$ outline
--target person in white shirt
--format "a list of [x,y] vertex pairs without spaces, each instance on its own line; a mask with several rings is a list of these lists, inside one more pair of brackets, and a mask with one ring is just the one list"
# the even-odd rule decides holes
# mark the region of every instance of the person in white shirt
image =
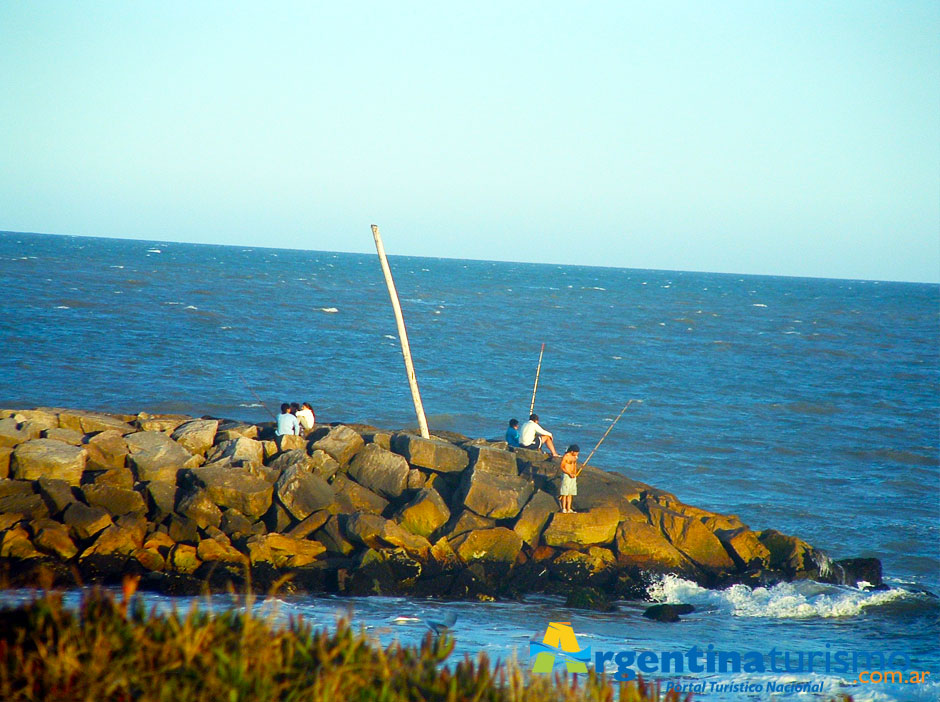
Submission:
[[530,417],[528,421],[524,423],[520,429],[520,443],[522,447],[539,450],[543,447],[547,447],[553,457],[560,457],[556,451],[553,442],[553,435],[538,424],[538,415],[533,413]]
[[304,402],[301,409],[295,414],[305,434],[309,433],[315,425],[315,416],[309,402]]

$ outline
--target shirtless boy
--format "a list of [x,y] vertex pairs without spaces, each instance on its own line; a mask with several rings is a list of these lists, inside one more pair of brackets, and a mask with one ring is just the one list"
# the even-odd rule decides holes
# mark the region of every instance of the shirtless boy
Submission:
[[568,447],[561,461],[561,469],[563,476],[560,492],[560,504],[562,513],[573,513],[572,504],[572,497],[577,494],[577,461],[580,449],[578,445],[574,444]]

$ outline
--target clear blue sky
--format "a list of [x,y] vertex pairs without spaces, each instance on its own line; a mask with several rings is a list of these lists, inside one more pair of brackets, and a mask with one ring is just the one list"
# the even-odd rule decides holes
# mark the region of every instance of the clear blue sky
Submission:
[[940,282],[940,2],[755,2],[544,2],[453,3],[3,2],[0,13],[0,229],[365,252],[374,251],[369,224],[380,224],[389,253],[691,270]]

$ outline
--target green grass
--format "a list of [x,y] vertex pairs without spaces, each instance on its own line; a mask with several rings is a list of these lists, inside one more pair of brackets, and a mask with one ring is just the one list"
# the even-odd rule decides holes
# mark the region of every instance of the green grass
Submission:
[[502,702],[562,702],[611,700],[673,702],[691,699],[674,693],[662,694],[656,685],[637,681],[616,686],[592,673],[573,677],[530,676],[516,661],[492,664],[485,654],[443,666],[453,649],[453,638],[428,634],[419,646],[390,645],[385,648],[341,619],[332,630],[315,630],[302,619],[291,619],[286,626],[274,626],[269,620],[234,611],[211,615],[195,607],[185,614],[160,615],[146,611],[142,604],[126,606],[134,584],[128,584],[123,601],[104,591],[92,591],[85,596],[76,612],[65,607],[60,594],[43,594],[29,605],[0,613],[0,700],[19,700],[215,702],[342,702],[356,700],[375,702],[400,702],[411,700]]

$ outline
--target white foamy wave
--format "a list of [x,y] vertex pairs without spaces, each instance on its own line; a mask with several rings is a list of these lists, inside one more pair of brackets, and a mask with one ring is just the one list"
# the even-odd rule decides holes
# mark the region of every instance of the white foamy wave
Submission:
[[125,267],[122,265],[112,265],[108,267],[114,269],[122,269]]
[[866,608],[879,606],[910,595],[906,591],[898,589],[870,592],[848,587],[824,584],[811,581],[801,581],[778,584],[768,588],[764,587],[752,588],[745,585],[734,585],[724,590],[717,591],[705,589],[694,583],[674,575],[665,575],[649,587],[649,594],[654,601],[692,604],[699,608],[718,610],[734,616],[785,619],[827,618],[859,616]]
[[70,307],[66,305],[60,305],[55,307],[57,308],[55,309],[70,309]]
[[387,334],[383,336],[385,337],[384,338],[392,340],[395,340],[396,338],[396,337],[392,335]]
[[159,254],[163,252],[159,249],[147,249],[148,253],[155,253]]
[[198,310],[197,306],[189,305],[183,308],[186,310]]
[[240,403],[239,405],[240,407],[251,408],[261,407],[264,406],[260,403]]
[[324,307],[319,310],[325,313],[338,313],[338,308],[334,307]]
[[766,304],[760,303],[755,303],[751,305],[754,307],[766,308],[767,306]]

